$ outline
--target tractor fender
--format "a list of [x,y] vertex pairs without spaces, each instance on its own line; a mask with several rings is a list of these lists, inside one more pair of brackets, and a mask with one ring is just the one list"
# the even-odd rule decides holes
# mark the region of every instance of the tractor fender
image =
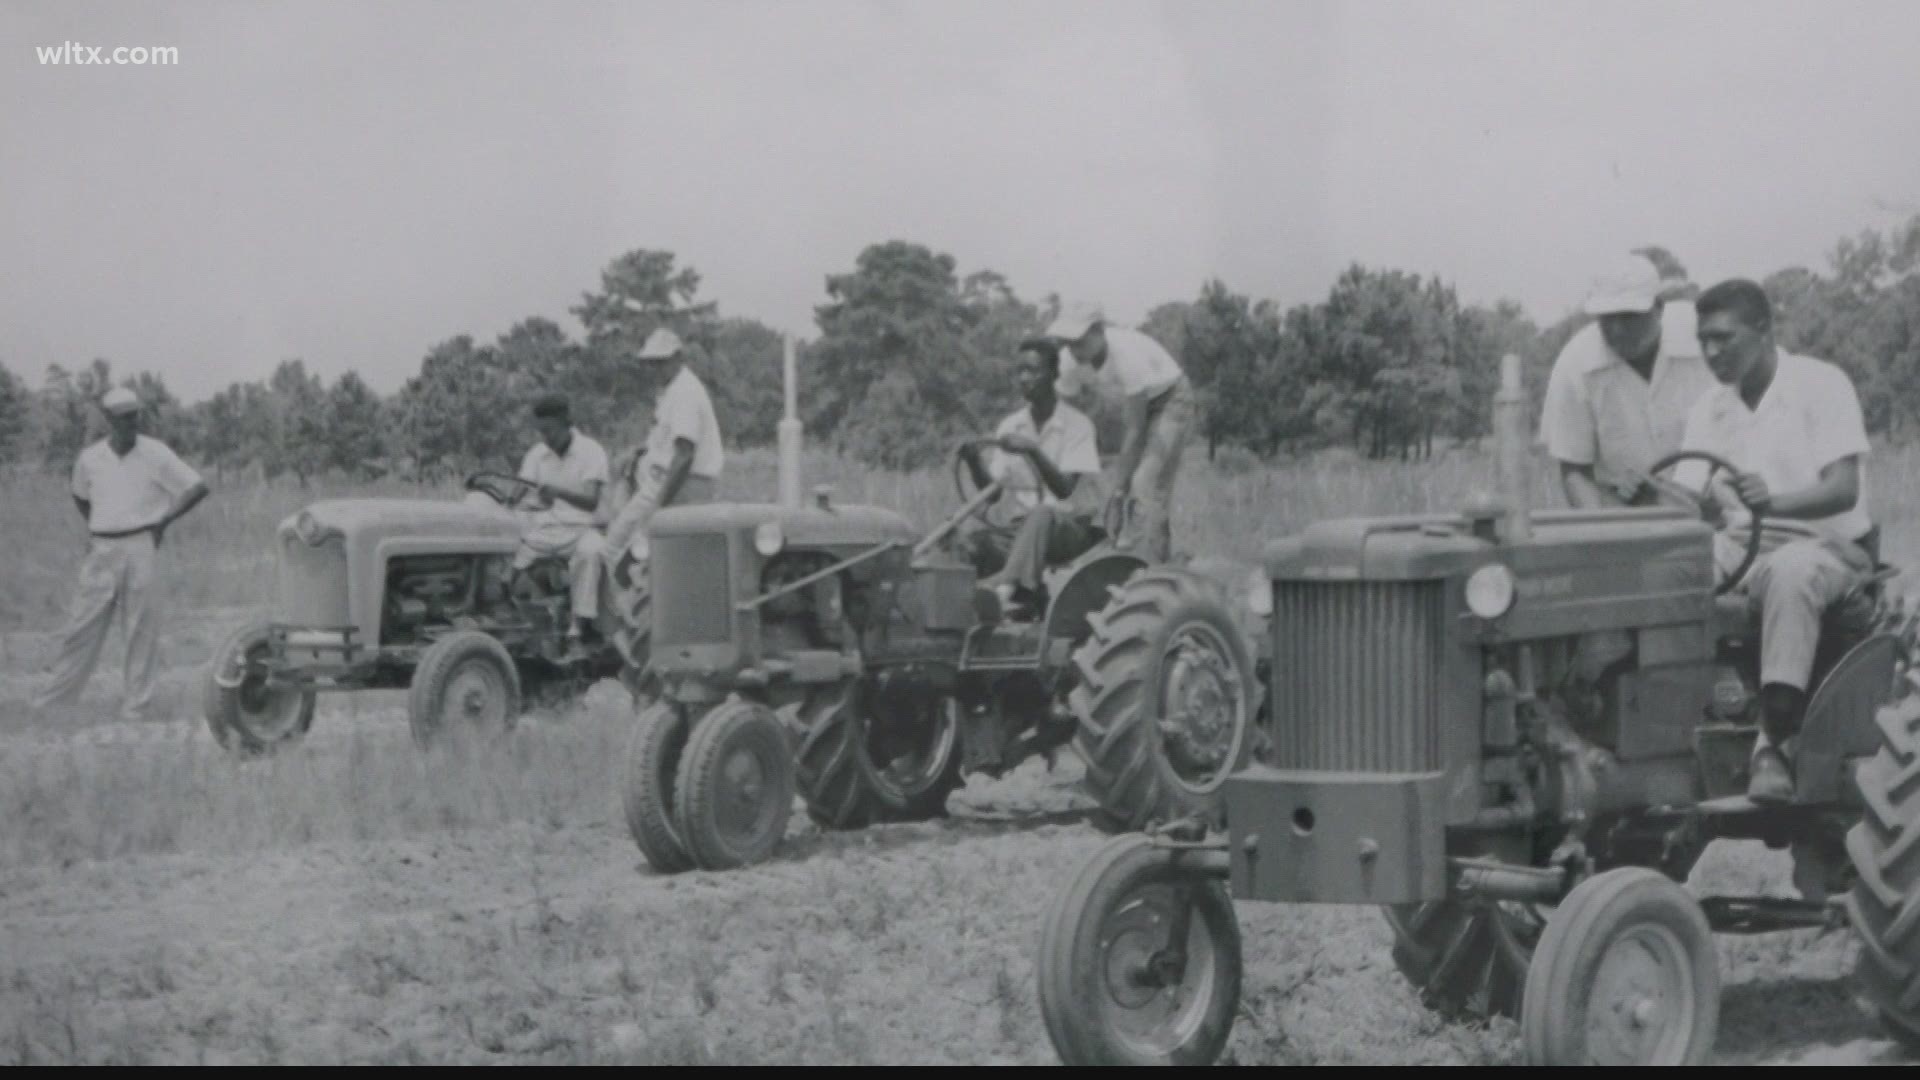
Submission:
[[1847,760],[1870,757],[1880,746],[1881,736],[1877,721],[1878,710],[1894,698],[1898,639],[1893,634],[1877,633],[1856,644],[1833,665],[1807,704],[1795,756],[1796,800],[1801,803],[1830,803],[1841,799]]
[[1048,589],[1051,599],[1045,621],[1046,641],[1067,638],[1076,646],[1088,637],[1090,615],[1105,608],[1112,600],[1111,591],[1149,565],[1145,560],[1135,555],[1117,550],[1104,543],[1088,551],[1072,562],[1048,574]]

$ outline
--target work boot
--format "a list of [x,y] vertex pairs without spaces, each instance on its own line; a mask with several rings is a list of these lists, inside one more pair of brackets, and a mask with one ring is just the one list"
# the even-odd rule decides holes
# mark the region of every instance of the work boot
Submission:
[[1779,804],[1791,801],[1794,791],[1794,786],[1785,760],[1778,750],[1771,747],[1763,747],[1756,752],[1752,760],[1752,767],[1748,795],[1755,803]]

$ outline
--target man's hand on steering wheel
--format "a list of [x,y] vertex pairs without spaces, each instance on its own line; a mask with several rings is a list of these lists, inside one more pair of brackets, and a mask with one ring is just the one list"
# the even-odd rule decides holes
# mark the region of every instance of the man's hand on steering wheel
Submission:
[[[1742,472],[1725,459],[1706,451],[1682,450],[1665,456],[1648,469],[1647,478],[1663,493],[1680,498],[1690,505],[1717,531],[1727,526],[1724,511],[1712,493],[1715,474],[1724,470],[1733,480],[1728,488],[1749,512],[1748,540],[1742,561],[1715,589],[1715,597],[1726,594],[1741,581],[1758,556],[1762,538],[1762,521],[1772,502],[1766,484],[1756,475]],[[1659,480],[1659,475],[1674,465],[1687,460],[1702,461],[1711,467],[1704,486],[1697,492],[1670,480]]]

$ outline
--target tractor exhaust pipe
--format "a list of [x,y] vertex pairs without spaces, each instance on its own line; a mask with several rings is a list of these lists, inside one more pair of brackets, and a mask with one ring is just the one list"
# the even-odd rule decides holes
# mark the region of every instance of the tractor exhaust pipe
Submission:
[[800,459],[802,444],[802,425],[797,412],[797,378],[795,345],[791,336],[783,335],[784,350],[783,365],[784,413],[777,426],[778,452],[778,488],[780,505],[796,510],[801,504],[801,486]]
[[1531,519],[1528,505],[1531,491],[1530,456],[1527,415],[1529,402],[1522,382],[1520,357],[1510,353],[1501,357],[1501,379],[1494,406],[1494,425],[1497,448],[1501,498],[1506,504],[1502,540],[1509,544],[1526,542],[1531,536]]

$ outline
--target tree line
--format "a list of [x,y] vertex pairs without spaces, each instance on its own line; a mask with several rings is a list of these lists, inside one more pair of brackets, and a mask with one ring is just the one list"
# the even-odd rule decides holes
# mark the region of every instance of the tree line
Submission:
[[[117,382],[134,388],[147,404],[147,429],[217,474],[257,472],[265,476],[434,479],[475,469],[513,469],[533,438],[527,406],[547,390],[569,395],[579,425],[612,448],[640,443],[664,373],[636,358],[641,344],[657,326],[675,329],[707,384],[729,444],[771,445],[782,408],[782,335],[752,318],[727,314],[701,292],[701,275],[667,251],[637,249],[612,260],[571,311],[585,331],[576,338],[547,316],[526,317],[490,343],[462,333],[433,345],[399,391],[382,397],[351,371],[326,384],[299,359],[282,360],[264,381],[236,382],[207,400],[184,405],[152,372],[120,373],[106,357],[74,369],[50,362],[36,388],[0,362],[0,462],[63,470],[102,427],[92,401]],[[1209,280],[1194,298],[1160,304],[1140,324],[1181,359],[1198,390],[1200,434],[1210,456],[1229,446],[1264,460],[1343,444],[1371,459],[1427,457],[1439,440],[1472,441],[1487,433],[1500,355],[1519,353],[1537,404],[1554,356],[1587,319],[1577,313],[1540,328],[1513,303],[1468,305],[1439,277],[1353,265],[1340,274],[1323,300],[1285,308]],[[913,242],[890,241],[867,247],[847,271],[827,276],[812,338],[799,342],[800,406],[808,438],[880,468],[910,469],[938,463],[960,435],[988,431],[1015,403],[1011,375],[1019,342],[1042,331],[1061,308],[1058,296],[1025,300],[996,271],[962,271],[953,257]],[[1782,346],[1840,363],[1855,378],[1873,433],[1903,439],[1920,430],[1920,215],[1886,234],[1868,231],[1835,245],[1825,272],[1794,266],[1766,278]],[[1104,450],[1118,442],[1118,414],[1111,402],[1091,401]],[[1662,248],[1643,249],[1669,274],[1684,278],[1685,268]]]

